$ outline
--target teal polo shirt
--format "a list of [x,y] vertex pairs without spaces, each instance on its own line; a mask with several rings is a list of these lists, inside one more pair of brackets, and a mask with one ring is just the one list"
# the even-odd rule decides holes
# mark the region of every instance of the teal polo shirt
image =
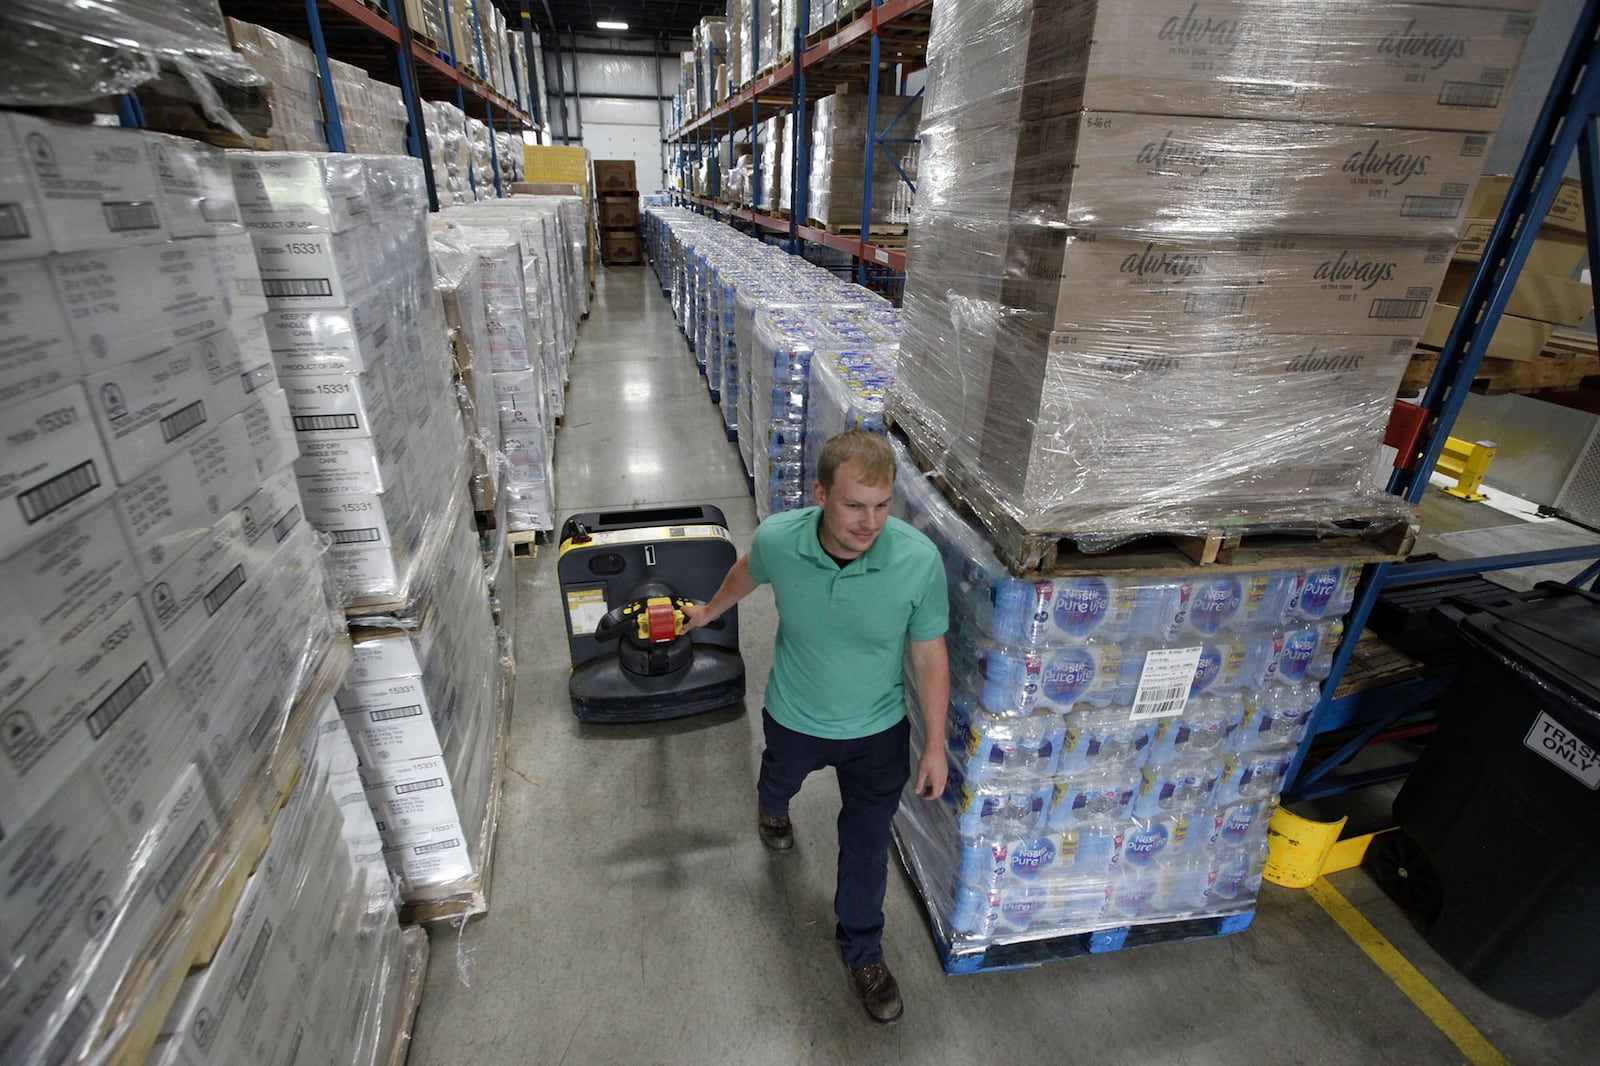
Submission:
[[946,576],[938,550],[928,537],[904,521],[891,517],[870,550],[841,568],[823,549],[817,537],[822,509],[814,507],[772,515],[757,528],[749,553],[749,571],[756,583],[772,585],[780,621],[765,698],[767,711],[782,725],[803,734],[828,739],[851,739],[876,734],[896,724],[905,714],[903,695],[905,642],[928,641],[943,635],[949,625]]

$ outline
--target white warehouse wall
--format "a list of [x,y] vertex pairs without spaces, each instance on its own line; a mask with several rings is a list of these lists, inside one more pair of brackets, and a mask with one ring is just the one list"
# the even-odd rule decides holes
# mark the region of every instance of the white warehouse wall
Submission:
[[[594,51],[572,53],[573,38],[563,34],[559,56],[553,40],[544,41],[545,78],[552,143],[582,144],[594,159],[634,159],[641,192],[651,192],[663,186],[665,162],[663,135],[679,73],[679,53],[690,46],[684,41],[662,44],[659,79],[655,60],[650,56],[592,54],[618,48],[631,52],[650,51],[650,41],[578,36],[577,47]],[[563,84],[568,95],[564,102],[560,95]]]

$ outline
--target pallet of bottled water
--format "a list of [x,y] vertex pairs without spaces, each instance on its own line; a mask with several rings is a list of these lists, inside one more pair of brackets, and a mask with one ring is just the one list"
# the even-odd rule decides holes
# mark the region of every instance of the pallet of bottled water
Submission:
[[1361,569],[1355,565],[1197,568],[1182,574],[1113,573],[1017,579],[998,562],[984,532],[964,522],[897,446],[900,515],[929,534],[945,557],[950,595],[951,704],[945,736],[924,738],[914,689],[907,694],[917,753],[925,743],[945,744],[950,765],[949,786],[937,802],[906,796],[896,821],[896,841],[927,905],[936,940],[950,972],[1010,967],[1152,942],[1226,934],[1248,926],[1265,865],[1267,826],[1340,641]]

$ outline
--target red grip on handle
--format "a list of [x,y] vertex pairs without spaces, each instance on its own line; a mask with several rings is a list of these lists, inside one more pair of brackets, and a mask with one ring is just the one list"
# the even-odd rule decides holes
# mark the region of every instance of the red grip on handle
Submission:
[[676,613],[670,602],[651,602],[647,608],[649,638],[652,643],[668,643],[677,637]]

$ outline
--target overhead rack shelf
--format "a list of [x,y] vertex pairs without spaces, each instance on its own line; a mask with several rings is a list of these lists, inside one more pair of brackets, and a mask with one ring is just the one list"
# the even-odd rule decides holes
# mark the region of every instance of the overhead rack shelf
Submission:
[[[886,68],[898,67],[902,75],[924,68],[933,0],[875,0],[843,25],[808,36],[797,27],[789,58],[754,78],[748,85],[668,134],[667,143],[712,151],[723,137],[731,141],[742,130],[753,140],[755,128],[766,119],[791,113],[802,117],[795,125],[793,192],[787,218],[693,194],[686,188],[674,192],[679,203],[750,224],[760,229],[790,236],[790,251],[798,251],[802,242],[839,251],[856,259],[858,280],[865,285],[870,277],[904,279],[906,249],[874,243],[869,205],[864,201],[860,226],[851,234],[811,225],[805,209],[811,162],[803,119],[810,104],[837,91],[841,83],[867,83],[870,99],[865,140],[870,149],[884,145],[889,131],[876,130],[877,75]],[[869,199],[872,185],[871,150],[865,180]],[[810,4],[802,3],[799,26],[807,25]],[[755,159],[757,186],[764,163],[758,152]]]

